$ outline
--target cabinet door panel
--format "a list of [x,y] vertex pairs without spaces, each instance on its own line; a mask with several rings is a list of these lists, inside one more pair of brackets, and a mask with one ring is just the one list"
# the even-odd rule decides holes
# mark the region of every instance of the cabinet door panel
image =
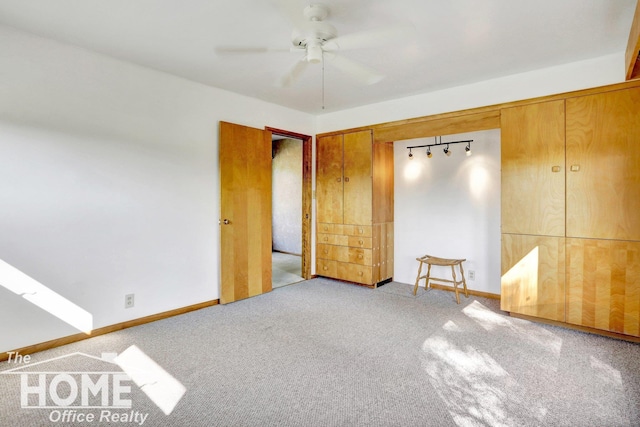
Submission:
[[640,240],[640,88],[630,89],[568,99],[567,104],[567,237],[631,240]]
[[564,101],[561,100],[504,109],[501,112],[501,212],[503,233],[564,236],[565,216],[565,156]]
[[372,136],[371,131],[362,131],[360,132],[349,133],[344,135],[344,223],[349,224],[368,225],[372,224]]
[[502,243],[501,310],[558,321],[565,321],[565,239],[561,237],[554,237],[502,234]]
[[636,242],[588,239],[568,239],[567,268],[568,272],[567,295],[567,322],[583,326],[636,336],[640,336],[640,243]]
[[343,139],[342,135],[335,135],[318,138],[317,147],[316,201],[317,209],[317,221],[321,223],[343,223]]

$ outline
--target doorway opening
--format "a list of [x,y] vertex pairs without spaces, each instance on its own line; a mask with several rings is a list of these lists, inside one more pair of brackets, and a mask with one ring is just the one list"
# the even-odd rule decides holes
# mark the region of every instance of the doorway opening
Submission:
[[276,129],[266,128],[272,135],[272,287],[275,288],[299,282],[310,278],[311,194],[311,136]]

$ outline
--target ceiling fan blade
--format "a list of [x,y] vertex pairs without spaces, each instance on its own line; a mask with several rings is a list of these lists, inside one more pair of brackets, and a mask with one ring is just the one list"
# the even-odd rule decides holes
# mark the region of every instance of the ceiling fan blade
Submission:
[[361,83],[368,85],[374,84],[382,80],[385,76],[370,68],[364,65],[332,52],[325,52],[324,56],[330,63],[343,72],[349,75]]
[[288,52],[292,50],[289,48],[274,48],[263,46],[219,46],[214,48],[215,53],[219,55],[249,54],[263,53],[272,52]]
[[415,26],[408,24],[404,24],[368,31],[349,34],[337,37],[329,40],[323,45],[323,49],[327,51],[346,50],[365,48],[373,48],[396,43],[400,43],[415,38]]
[[308,63],[305,57],[295,63],[293,67],[289,71],[289,72],[280,78],[277,83],[277,87],[289,87],[293,85],[307,68]]

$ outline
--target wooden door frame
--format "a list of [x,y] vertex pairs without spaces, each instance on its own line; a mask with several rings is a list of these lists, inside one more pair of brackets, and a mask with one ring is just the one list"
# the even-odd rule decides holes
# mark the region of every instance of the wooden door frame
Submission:
[[311,279],[311,260],[312,206],[312,136],[275,128],[265,127],[265,131],[270,131],[272,135],[277,135],[295,139],[301,140],[303,145],[302,174],[302,216],[301,220],[302,226],[302,269],[301,274],[304,279]]

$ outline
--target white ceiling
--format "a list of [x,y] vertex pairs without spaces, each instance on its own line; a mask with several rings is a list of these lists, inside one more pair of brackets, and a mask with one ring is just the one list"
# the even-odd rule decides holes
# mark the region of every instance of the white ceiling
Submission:
[[412,24],[415,28],[414,38],[393,45],[342,52],[344,56],[373,68],[387,76],[376,85],[361,85],[328,64],[325,68],[324,111],[323,106],[321,64],[311,64],[295,85],[280,89],[274,83],[300,59],[301,53],[277,52],[224,56],[215,53],[216,46],[261,46],[290,48],[292,24],[277,1],[293,3],[301,12],[309,2],[296,0],[0,0],[0,23],[216,87],[314,114],[318,114],[436,90],[624,51],[637,0],[322,0],[331,10],[326,21],[337,27],[338,36],[398,24]]

